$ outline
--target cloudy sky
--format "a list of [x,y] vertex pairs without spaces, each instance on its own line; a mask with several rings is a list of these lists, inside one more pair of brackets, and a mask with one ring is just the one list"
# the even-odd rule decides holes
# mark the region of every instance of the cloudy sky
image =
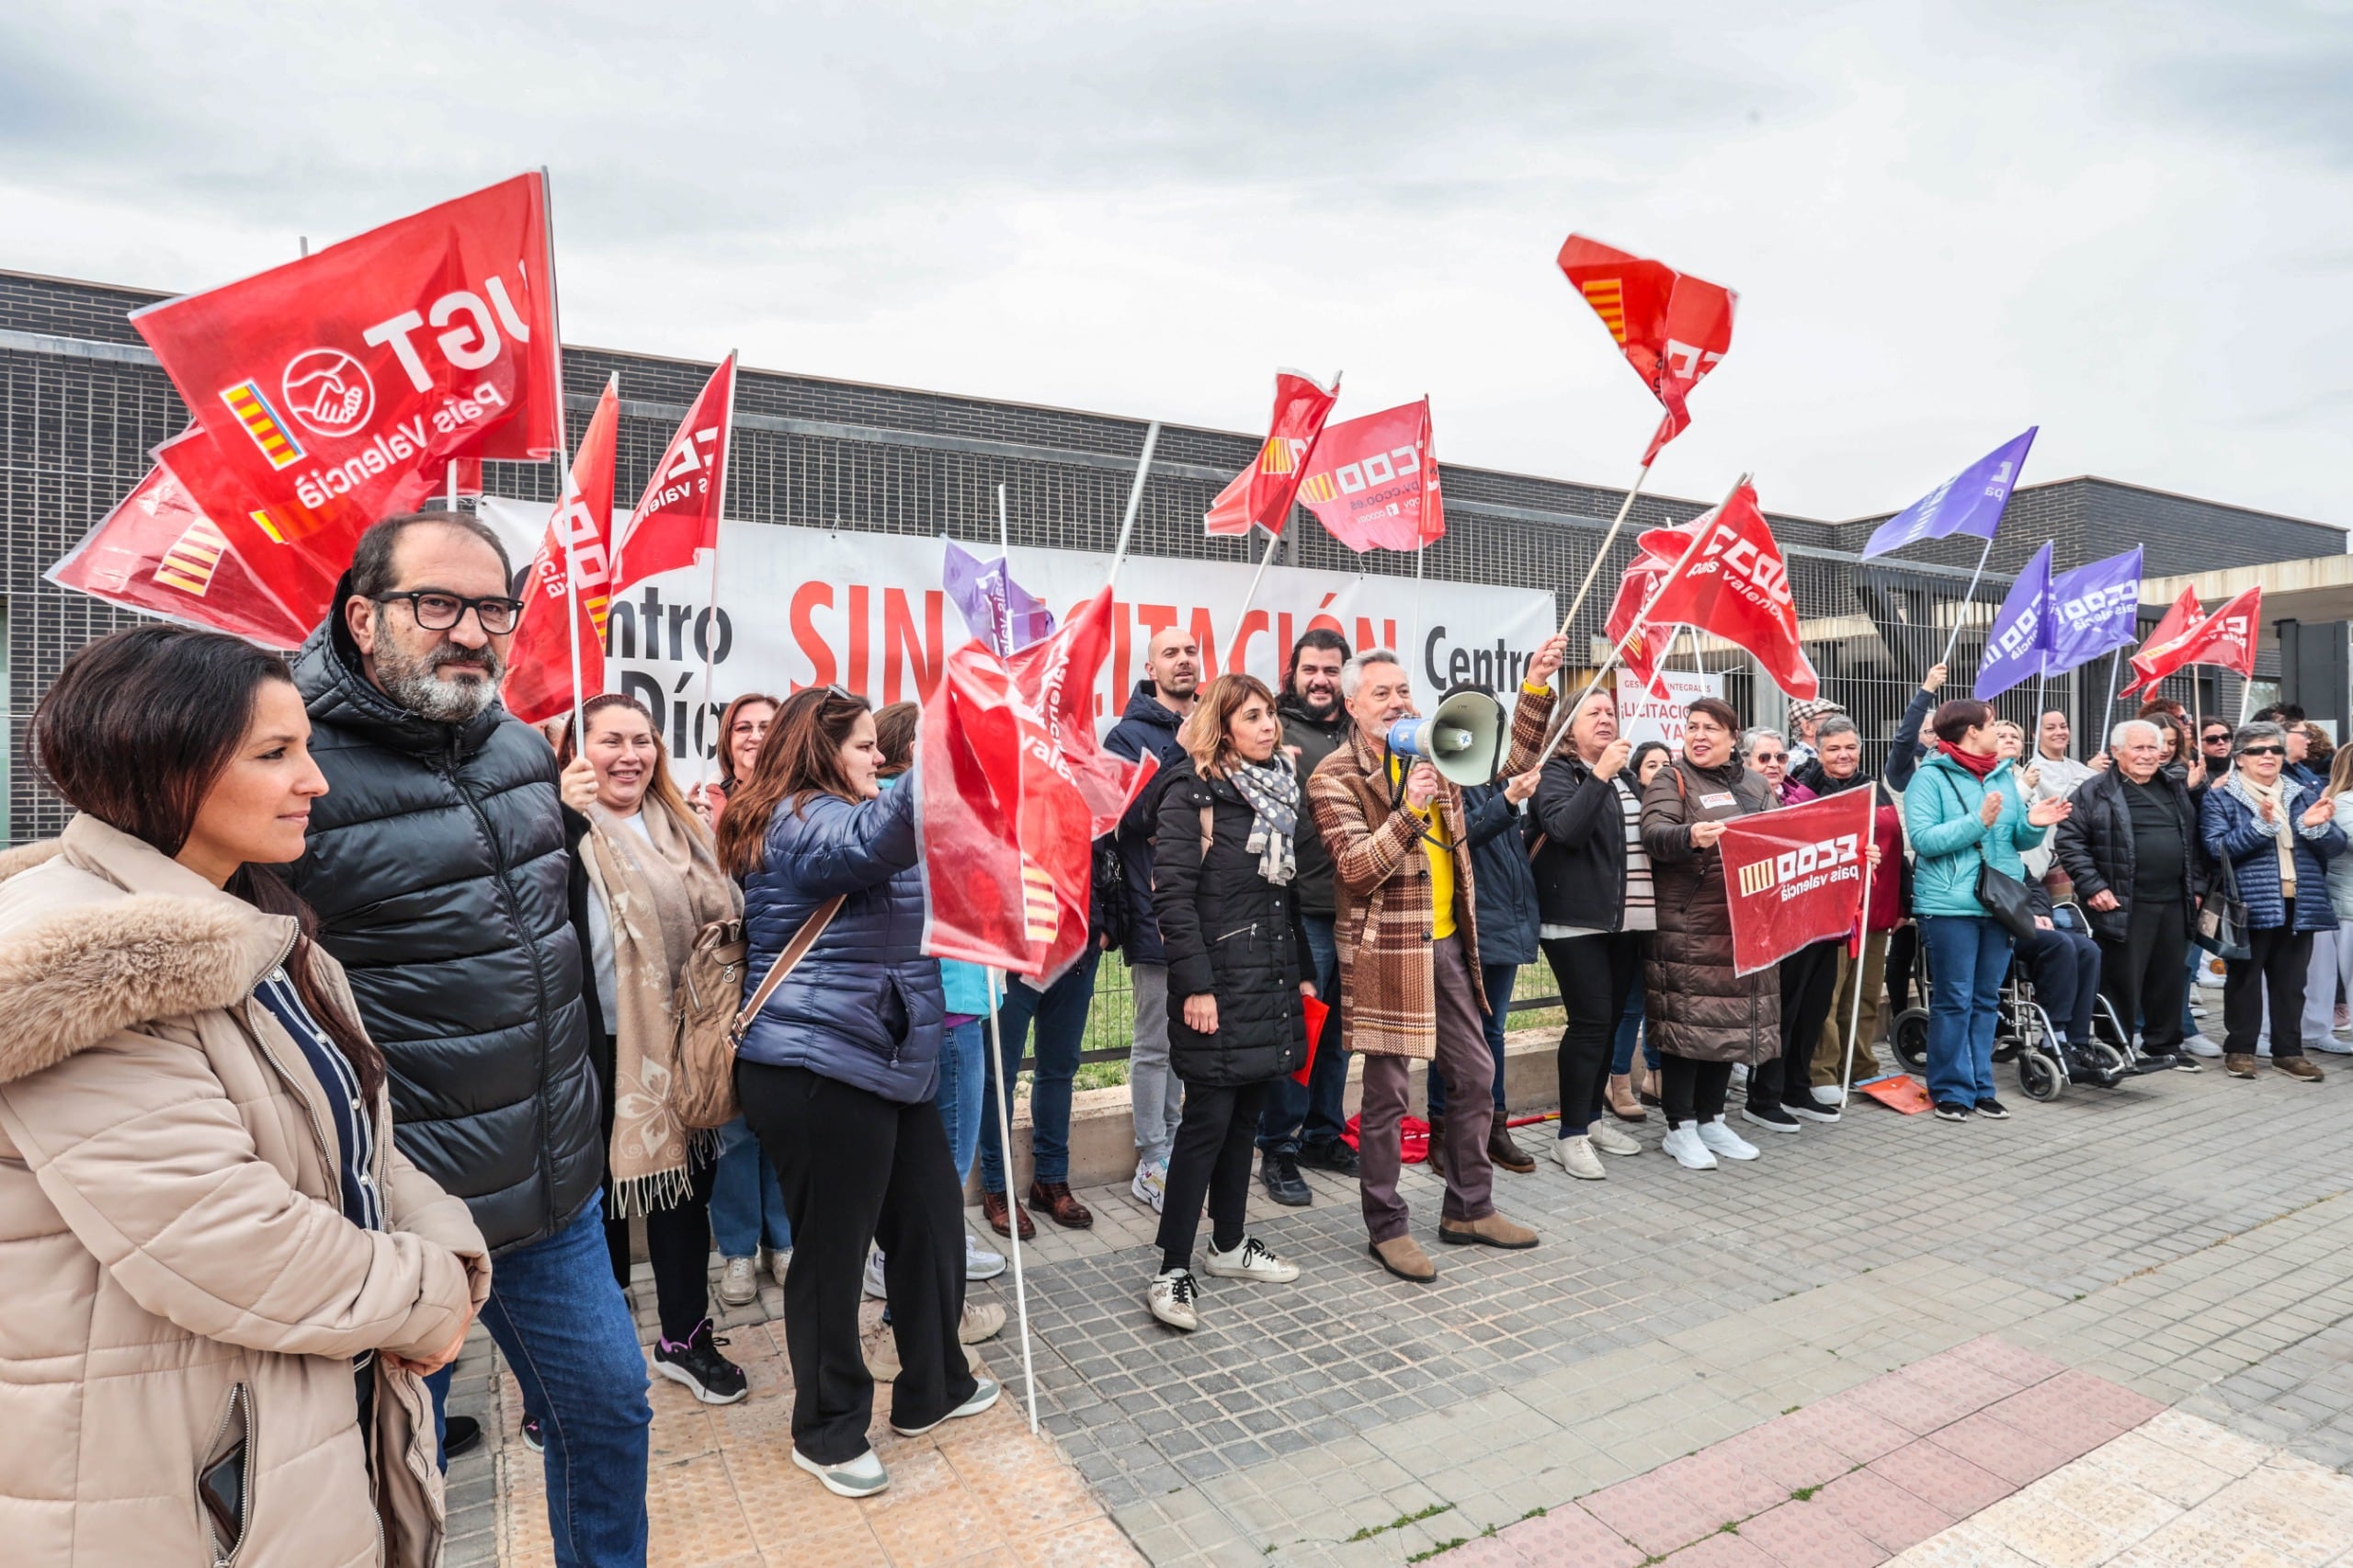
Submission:
[[709,359],[734,346],[756,366],[1250,429],[1263,427],[1273,366],[1347,370],[1343,416],[1430,393],[1447,459],[1609,484],[1628,481],[1657,410],[1551,262],[1567,232],[1587,233],[1740,290],[1736,340],[1653,480],[1662,492],[1710,495],[1749,468],[1769,506],[1834,518],[1893,508],[2030,422],[2043,426],[2027,479],[2090,472],[2353,526],[2353,7],[2346,0],[1624,6],[1531,4],[1040,4],[563,6],[100,4],[0,10],[0,267],[182,290],[206,287],[532,165],[551,168],[567,339]]

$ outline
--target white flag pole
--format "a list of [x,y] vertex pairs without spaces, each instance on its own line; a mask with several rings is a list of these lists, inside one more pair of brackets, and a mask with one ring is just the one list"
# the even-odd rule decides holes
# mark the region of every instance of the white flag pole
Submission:
[[1126,556],[1160,431],[1160,423],[1156,420],[1150,422],[1142,449],[1107,580],[1107,585],[1114,584]]
[[[721,452],[715,482],[717,524],[713,531],[710,582],[710,597],[704,637],[704,666],[699,722],[712,716],[715,652],[718,634],[720,569],[719,534],[723,526],[726,499],[726,483],[733,437],[733,420],[738,369],[738,352],[732,348],[727,362],[729,381],[721,432]],[[707,782],[711,756],[728,744],[728,737],[721,733],[708,752],[699,745],[698,790]]]
[[1939,663],[1949,665],[1969,608],[1973,602],[1973,595],[1989,558],[1994,537],[1989,535],[1981,551],[1981,555],[1957,609],[1953,628]]
[[1010,607],[1009,513],[1007,504],[1007,487],[1002,483],[995,488],[1000,542],[1001,577],[997,606],[1001,656],[1009,657],[1015,649]]
[[1242,619],[1246,618],[1282,536],[1279,533],[1270,533],[1267,546],[1263,553],[1237,614],[1237,629]]
[[1639,471],[1636,480],[1627,492],[1620,508],[1605,534],[1564,617],[1558,634],[1564,637],[1568,635],[1571,626],[1607,556],[1609,549],[1627,518],[1651,472],[1651,463],[1645,462]]
[[[1840,1105],[1842,1111],[1851,1093],[1862,996],[1866,977],[1869,950],[1868,918],[1875,868],[1867,851],[1857,926],[1862,940],[1852,960],[1853,996],[1846,1035]],[[1871,805],[1864,841],[1875,847],[1879,785],[1875,780],[1865,786]]]
[[1004,997],[997,993],[1000,979],[1007,988],[1014,981],[1003,971],[993,968],[983,971],[993,999],[989,1025],[989,1040],[996,1090],[995,1107],[1000,1129],[1001,1167],[1006,1179],[1010,1259],[1017,1300],[1017,1312],[1029,1428],[1033,1436],[1039,1430],[1032,1347],[1027,1307],[1026,1282],[1020,1244],[1018,1187],[1013,1178],[1014,1152],[1010,1137],[1009,1100],[1011,1070],[1006,1069],[1001,1047],[1000,1018]]

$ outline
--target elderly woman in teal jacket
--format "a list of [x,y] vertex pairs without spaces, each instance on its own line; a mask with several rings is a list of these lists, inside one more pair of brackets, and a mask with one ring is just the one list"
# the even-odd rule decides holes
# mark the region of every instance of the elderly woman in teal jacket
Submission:
[[2011,954],[2011,935],[1979,902],[1976,884],[1984,866],[2024,881],[2023,852],[2041,846],[2051,828],[2068,815],[2072,806],[2063,798],[2025,806],[2014,763],[1997,755],[1994,710],[1987,703],[1965,699],[1945,702],[1930,719],[1936,747],[1904,792],[1905,824],[1915,858],[1913,903],[1931,971],[1927,1085],[1938,1119],[1959,1121],[1977,1113],[2000,1119],[2008,1114],[1995,1096],[1990,1063],[2000,988]]

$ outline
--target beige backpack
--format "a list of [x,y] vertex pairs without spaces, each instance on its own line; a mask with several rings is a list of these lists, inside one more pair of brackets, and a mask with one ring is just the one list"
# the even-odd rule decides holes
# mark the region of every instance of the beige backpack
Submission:
[[744,999],[742,983],[748,963],[748,942],[741,918],[711,923],[701,929],[681,973],[675,997],[676,1079],[671,1098],[674,1111],[688,1130],[716,1129],[741,1114],[732,1074],[743,1036],[766,1002],[813,947],[845,901],[838,895],[813,912],[776,960],[752,996]]

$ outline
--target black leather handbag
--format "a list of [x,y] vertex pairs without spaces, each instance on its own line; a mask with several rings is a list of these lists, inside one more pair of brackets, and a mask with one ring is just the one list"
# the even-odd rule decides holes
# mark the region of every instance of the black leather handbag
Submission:
[[[2027,884],[1993,868],[1980,843],[1981,867],[1975,885],[1975,899],[1989,915],[2018,940],[2032,937],[2038,928],[2036,922],[2040,911]],[[1956,786],[1946,780],[1955,798],[1957,807],[1965,807]]]
[[2234,863],[2225,856],[2221,858],[2219,873],[2200,901],[2192,939],[2197,947],[2226,961],[2249,960],[2252,956],[2246,907],[2237,887]]

